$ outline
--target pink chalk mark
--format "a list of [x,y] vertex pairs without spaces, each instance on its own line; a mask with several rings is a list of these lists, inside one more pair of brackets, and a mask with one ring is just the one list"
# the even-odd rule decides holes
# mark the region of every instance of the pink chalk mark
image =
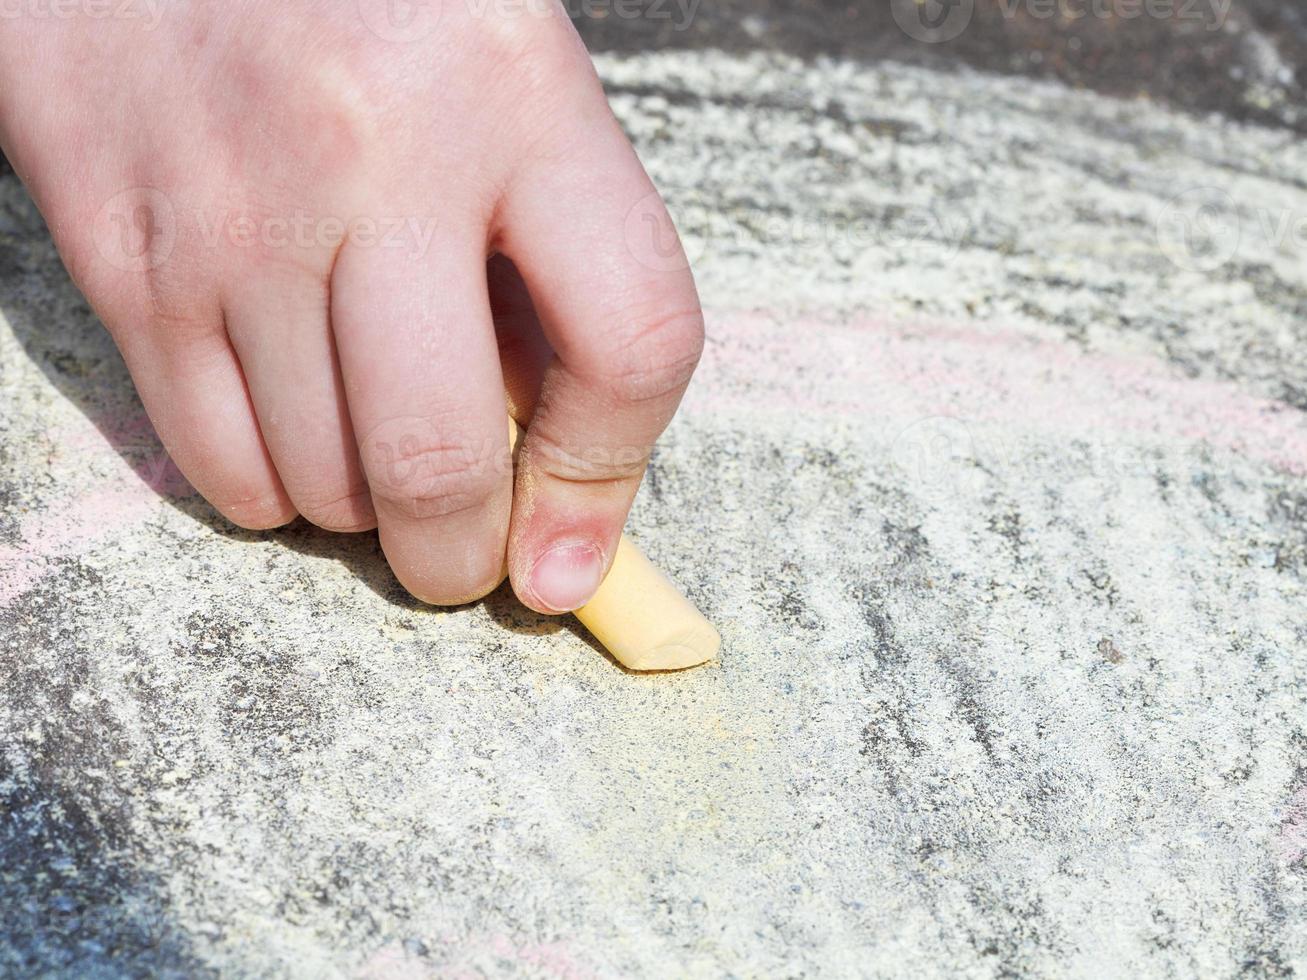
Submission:
[[[1307,473],[1307,414],[1282,402],[1249,394],[1232,383],[1186,379],[1158,359],[1086,353],[1070,345],[979,326],[899,322],[870,318],[845,323],[835,316],[782,321],[760,313],[718,311],[709,313],[709,347],[685,407],[693,414],[735,409],[752,415],[804,413],[902,425],[942,416],[1068,438],[1142,437],[1179,445],[1207,444],[1294,474]],[[80,425],[62,436],[70,450],[108,454],[111,446],[132,462],[138,477],[84,498],[66,500],[24,523],[20,546],[0,550],[0,606],[10,601],[44,575],[51,560],[85,551],[112,530],[144,521],[156,510],[158,494],[183,495],[192,491],[159,446],[147,417],[140,413],[95,420],[95,428]]]
[[132,463],[134,476],[124,476],[109,483],[89,495],[52,502],[49,508],[23,521],[18,546],[0,547],[0,607],[7,605],[45,576],[56,559],[81,553],[115,530],[133,527],[150,518],[157,510],[161,495],[182,496],[193,491],[154,437],[149,421],[142,415],[113,421],[95,428],[81,425],[67,432],[62,449],[67,452],[102,454],[117,451]]
[[811,319],[781,323],[762,314],[722,313],[709,317],[709,344],[700,373],[687,400],[687,411],[708,412],[731,407],[752,412],[809,413],[859,417],[867,420],[908,422],[941,416],[1075,437],[1141,435],[1171,442],[1204,443],[1296,474],[1307,473],[1307,413],[1276,400],[1249,394],[1232,383],[1187,379],[1157,359],[1086,353],[1067,344],[1036,340],[1014,333],[956,325],[908,323],[869,319],[844,324]]
[[1289,801],[1283,821],[1274,842],[1277,855],[1285,864],[1293,864],[1307,857],[1307,786],[1303,786]]

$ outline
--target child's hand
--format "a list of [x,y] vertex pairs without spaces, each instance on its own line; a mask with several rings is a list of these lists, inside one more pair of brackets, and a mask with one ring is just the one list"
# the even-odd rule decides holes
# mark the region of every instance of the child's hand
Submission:
[[[481,597],[501,582],[506,555],[517,595],[540,612],[568,611],[589,599],[606,569],[653,443],[674,412],[702,349],[702,320],[695,288],[663,207],[607,105],[586,53],[561,8],[544,17],[538,5],[453,0],[408,6],[391,0],[224,0],[223,4],[136,4],[137,18],[43,5],[0,23],[0,141],[42,210],[71,273],[119,344],[158,433],[186,477],[228,518],[252,529],[281,525],[299,513],[322,527],[347,531],[379,527],[384,550],[401,582],[421,599],[446,605]],[[506,390],[514,416],[531,419],[514,491],[507,453]]]

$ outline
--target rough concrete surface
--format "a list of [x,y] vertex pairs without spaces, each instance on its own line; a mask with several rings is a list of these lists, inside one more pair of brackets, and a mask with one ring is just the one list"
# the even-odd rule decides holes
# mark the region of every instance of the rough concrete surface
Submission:
[[892,60],[927,66],[947,74],[961,67],[1047,79],[1124,98],[1149,97],[1200,112],[1213,112],[1307,132],[1307,76],[1297,70],[1307,59],[1307,8],[1298,0],[887,0],[642,0],[634,5],[617,0],[563,0],[592,50],[638,53],[650,50],[718,48],[734,52],[771,51],[811,58],[833,56],[856,60]]
[[341,538],[304,526],[253,534],[226,525],[175,476],[142,415],[121,362],[66,279],[45,231],[12,176],[0,184],[0,909],[0,974],[16,976],[998,976],[1289,976],[1307,967],[1307,153],[1290,130],[990,74],[758,53],[701,51],[600,57],[612,101],[686,230],[708,312],[710,340],[702,371],[659,451],[630,523],[633,534],[714,619],[725,638],[720,664],[675,676],[625,674],[572,627],[526,613],[506,592],[452,612],[420,608],[394,582],[371,535]]

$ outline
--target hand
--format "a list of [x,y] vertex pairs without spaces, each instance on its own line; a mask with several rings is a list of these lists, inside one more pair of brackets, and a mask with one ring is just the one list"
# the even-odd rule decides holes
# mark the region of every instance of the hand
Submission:
[[[417,597],[439,605],[471,601],[497,587],[507,567],[520,599],[542,613],[583,605],[603,578],[654,442],[673,414],[702,350],[702,318],[696,291],[666,211],[606,103],[588,56],[561,8],[462,0],[397,9],[395,0],[227,0],[162,7],[156,20],[26,14],[0,23],[0,143],[42,209],[70,272],[118,343],[161,440],[192,484],[229,519],[251,529],[282,525],[300,514],[325,529],[357,531],[378,527],[385,552],[401,582]],[[530,427],[514,475],[508,459],[506,410]]]

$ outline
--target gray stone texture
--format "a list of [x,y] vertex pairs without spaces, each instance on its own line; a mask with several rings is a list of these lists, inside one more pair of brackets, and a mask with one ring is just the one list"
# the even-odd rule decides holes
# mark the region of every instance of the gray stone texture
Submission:
[[0,976],[169,976],[1286,976],[1307,970],[1307,192],[1307,154],[1289,126],[958,67],[691,48],[598,57],[614,106],[685,229],[707,309],[710,339],[702,370],[656,456],[629,528],[720,627],[721,662],[679,675],[624,673],[573,625],[528,613],[505,590],[465,609],[425,609],[395,584],[372,535],[337,537],[302,524],[258,534],[224,524],[173,472],[143,416],[119,357],[66,277],[41,222],[11,175],[0,188]]

